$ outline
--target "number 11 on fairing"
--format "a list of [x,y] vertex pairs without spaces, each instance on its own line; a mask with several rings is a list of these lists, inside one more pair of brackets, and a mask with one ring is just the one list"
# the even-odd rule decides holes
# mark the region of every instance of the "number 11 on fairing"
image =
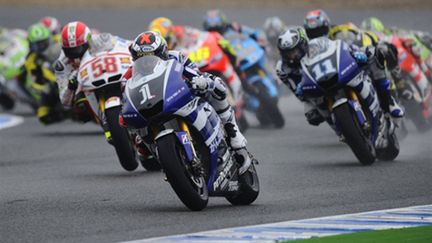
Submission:
[[313,73],[314,72],[316,80],[319,80],[326,75],[333,74],[331,73],[336,73],[337,71],[330,60],[328,59],[320,63],[319,63],[312,68]]
[[153,94],[152,96],[150,92],[149,85],[147,84],[145,84],[141,87],[140,92],[142,94],[143,98],[141,102],[140,103],[140,104],[144,104],[146,101],[151,99],[155,97]]

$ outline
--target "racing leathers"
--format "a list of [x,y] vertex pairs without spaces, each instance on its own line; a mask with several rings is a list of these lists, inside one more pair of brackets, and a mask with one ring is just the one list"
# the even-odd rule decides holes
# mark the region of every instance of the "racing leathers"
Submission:
[[59,43],[51,42],[49,47],[44,52],[32,51],[28,54],[25,64],[25,72],[27,76],[30,76],[30,80],[32,80],[31,87],[34,94],[38,96],[38,103],[37,116],[43,124],[50,124],[54,122],[60,121],[64,118],[63,109],[57,105],[59,104],[58,88],[56,84],[56,78],[52,69],[52,65],[59,56],[61,48]]
[[[240,131],[236,122],[233,109],[229,104],[227,100],[227,91],[224,82],[219,77],[206,73],[201,73],[193,62],[192,62],[179,51],[168,51],[168,58],[176,60],[183,65],[183,76],[189,87],[190,87],[194,94],[203,98],[210,103],[218,114],[223,123],[229,139],[229,143],[231,147],[236,153],[236,159],[241,165],[238,173],[242,174],[248,169],[251,164],[251,158],[246,148],[247,140]],[[132,67],[125,73],[124,77],[127,81],[132,77]]]
[[[60,99],[63,105],[70,108],[73,104],[74,98],[76,94],[77,86],[76,80],[78,73],[79,66],[81,61],[80,59],[71,59],[66,57],[63,50],[54,65],[56,77],[59,88],[60,95]],[[113,48],[118,37],[114,36],[108,33],[103,33],[96,35],[92,36],[90,43],[90,47],[88,51],[92,54],[97,53],[103,51],[108,51]]]

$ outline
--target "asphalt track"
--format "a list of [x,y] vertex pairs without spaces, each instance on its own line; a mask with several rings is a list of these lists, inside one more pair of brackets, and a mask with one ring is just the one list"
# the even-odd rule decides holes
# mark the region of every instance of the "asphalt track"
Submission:
[[[432,132],[418,133],[410,126],[410,134],[401,144],[402,152],[395,162],[379,162],[367,167],[359,165],[347,146],[340,143],[326,124],[316,128],[306,125],[301,104],[292,97],[281,101],[280,105],[286,115],[287,124],[283,130],[268,130],[252,129],[247,132],[250,150],[261,162],[258,168],[261,184],[261,194],[253,205],[245,207],[233,207],[223,198],[211,198],[208,208],[201,212],[190,212],[180,202],[161,173],[148,173],[142,169],[132,173],[123,172],[115,157],[114,150],[105,142],[99,127],[91,124],[84,125],[68,122],[44,127],[31,115],[29,109],[21,106],[13,113],[24,116],[24,123],[16,127],[0,130],[0,242],[113,242],[239,226],[391,208],[428,204],[432,203],[432,146],[431,142]],[[82,19],[92,26],[129,38],[144,30],[151,18],[161,15],[171,16],[177,22],[198,26],[205,10],[151,10],[71,10],[13,9],[1,8],[0,13],[0,24],[9,27],[24,27],[46,14],[57,16],[63,21]],[[390,11],[328,11],[334,22],[352,20],[357,23],[365,16],[373,15],[382,17],[383,21],[404,27],[431,31],[431,21],[430,12],[424,11],[411,12],[394,10]],[[266,16],[279,15],[290,24],[300,24],[306,10],[272,10],[240,11],[228,10],[226,15],[252,26],[259,26]]]

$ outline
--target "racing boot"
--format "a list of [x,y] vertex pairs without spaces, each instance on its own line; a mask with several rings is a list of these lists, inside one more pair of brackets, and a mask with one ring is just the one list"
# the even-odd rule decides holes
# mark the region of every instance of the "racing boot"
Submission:
[[397,120],[403,117],[404,116],[404,112],[402,108],[397,102],[390,92],[390,82],[388,79],[384,79],[378,81],[377,89],[379,100],[381,104],[381,108],[393,118]]
[[246,148],[247,140],[240,131],[235,118],[233,110],[229,105],[225,110],[218,113],[224,125],[224,127],[229,138],[229,143],[232,149],[234,150],[235,154],[234,156],[236,160],[241,166],[239,169],[239,173],[240,175],[247,171],[247,170],[251,165],[252,161],[252,157]]
[[227,93],[226,88],[222,80],[215,76],[209,76],[205,77],[200,77],[193,79],[190,83],[192,90],[199,91],[204,94],[211,94],[206,96],[208,101],[213,107],[219,116],[223,124],[229,139],[229,145],[234,151],[236,160],[241,166],[239,169],[239,175],[244,174],[250,166],[252,162],[252,158],[246,147],[247,140],[240,131],[236,121],[234,112],[227,99]]

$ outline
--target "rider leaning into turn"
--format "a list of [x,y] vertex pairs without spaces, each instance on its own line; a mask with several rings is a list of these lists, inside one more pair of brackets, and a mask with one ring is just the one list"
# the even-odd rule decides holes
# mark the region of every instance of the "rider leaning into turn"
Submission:
[[59,56],[61,49],[60,44],[54,41],[50,32],[49,29],[38,23],[29,27],[28,32],[28,39],[30,47],[30,51],[25,62],[25,70],[26,76],[30,76],[32,81],[31,87],[35,94],[40,95],[38,104],[37,116],[42,123],[48,124],[64,119],[62,111],[56,108],[58,101],[58,89],[55,81],[56,79],[52,69],[52,65]]
[[[196,42],[197,34],[198,29],[193,28],[189,26],[176,25],[175,26],[171,20],[165,17],[158,17],[151,21],[149,25],[149,30],[159,32],[162,37],[166,40],[169,50],[173,50],[177,49],[186,48],[187,46]],[[217,42],[222,51],[226,54],[229,59],[231,64],[236,70],[237,74],[240,74],[239,70],[237,70],[237,62],[236,64],[237,57],[236,53],[234,49],[228,41],[218,34],[217,38],[219,38]]]
[[[301,69],[301,59],[308,53],[309,41],[302,27],[291,27],[279,37],[278,43],[278,47],[281,57],[277,64],[276,69],[278,77],[295,93],[300,100],[305,102],[305,115],[308,121],[312,125],[318,125],[322,122],[326,120],[333,129],[334,125],[328,114],[326,104],[322,102],[316,101],[312,102],[303,98],[301,94],[301,82],[302,78]],[[363,52],[356,50],[351,50],[351,54],[356,61],[361,66],[369,65],[367,60],[374,57],[369,57]],[[373,99],[368,96],[372,95],[371,91],[363,90],[363,85],[359,85],[354,87],[360,94],[365,94],[364,100],[373,101]],[[401,110],[395,115],[401,115]],[[389,114],[393,116],[395,114],[391,113]]]
[[[166,42],[158,32],[150,31],[139,34],[129,48],[134,61],[143,56],[150,55],[154,55],[164,60],[171,59],[176,60],[183,65],[183,75],[192,91],[197,95],[207,100],[215,109],[223,123],[230,140],[230,145],[236,154],[236,160],[242,165],[239,170],[240,175],[248,169],[251,164],[251,158],[246,148],[247,141],[240,131],[236,122],[233,110],[227,100],[226,88],[222,80],[218,77],[206,73],[204,74],[200,72],[194,63],[178,51],[168,51],[168,47]],[[132,76],[132,68],[125,73],[124,78],[128,80]]]
[[[403,110],[391,94],[390,87],[391,81],[387,78],[386,69],[386,62],[388,58],[392,56],[391,50],[386,44],[376,43],[378,44],[368,46],[365,50],[361,50],[359,46],[351,45],[350,47],[353,51],[354,58],[360,63],[366,64],[371,76],[372,82],[377,91],[381,107],[385,112],[390,114],[394,118],[401,118],[404,114]],[[311,39],[324,36],[328,37],[331,28],[332,28],[330,20],[326,13],[322,10],[317,10],[309,11],[306,16],[304,23],[304,26],[307,36]]]
[[203,26],[204,30],[209,31],[214,31],[219,33],[223,36],[229,31],[233,31],[239,33],[244,34],[255,40],[264,50],[267,45],[267,40],[265,35],[262,31],[249,27],[245,25],[241,25],[237,22],[233,22],[229,23],[225,15],[222,11],[218,10],[208,10],[204,18]]
[[390,29],[385,27],[383,23],[379,19],[374,17],[370,17],[362,21],[362,27],[380,36],[381,38],[386,39],[394,35],[395,35],[401,39],[404,46],[415,58],[421,70],[426,76],[429,82],[432,83],[432,51],[431,47],[432,39],[431,35],[425,32],[415,31],[409,31],[401,29],[395,28]]
[[92,35],[91,31],[87,25],[79,21],[71,22],[65,25],[61,33],[61,40],[62,50],[58,59],[54,64],[54,66],[57,82],[59,88],[60,102],[66,107],[74,109],[74,115],[78,120],[86,122],[92,119],[89,115],[89,109],[84,94],[81,92],[77,92],[78,85],[77,80],[79,66],[82,58],[87,51],[93,54],[102,51],[109,51],[114,47],[117,40],[117,37],[107,33]]

